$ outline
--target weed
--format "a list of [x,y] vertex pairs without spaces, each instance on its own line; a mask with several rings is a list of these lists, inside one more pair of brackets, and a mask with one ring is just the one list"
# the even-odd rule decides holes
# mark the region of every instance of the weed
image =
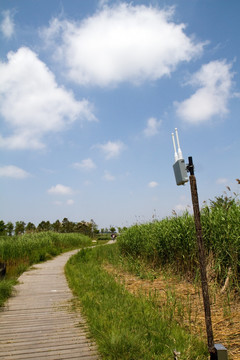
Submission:
[[4,279],[0,281],[0,307],[3,306],[4,303],[7,298],[11,295],[13,290],[13,286],[16,284],[16,280],[10,279],[12,280],[6,279]]

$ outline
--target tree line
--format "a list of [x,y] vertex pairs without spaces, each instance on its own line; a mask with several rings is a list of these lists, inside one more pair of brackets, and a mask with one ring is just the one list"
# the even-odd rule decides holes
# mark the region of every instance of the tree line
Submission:
[[[75,222],[69,221],[66,217],[61,221],[57,219],[54,223],[50,223],[50,221],[42,221],[36,226],[32,222],[28,222],[27,224],[23,221],[16,221],[14,225],[11,221],[6,223],[2,220],[0,220],[0,236],[6,236],[20,235],[26,233],[30,233],[46,231],[52,231],[60,233],[81,233],[88,236],[93,236],[99,233],[98,227],[92,218],[89,223],[83,220],[79,222]],[[101,229],[101,233],[104,230],[106,229]]]

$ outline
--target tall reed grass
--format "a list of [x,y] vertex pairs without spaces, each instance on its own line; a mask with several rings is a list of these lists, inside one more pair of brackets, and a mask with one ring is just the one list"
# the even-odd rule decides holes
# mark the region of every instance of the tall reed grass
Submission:
[[6,263],[8,265],[14,264],[20,260],[26,262],[30,264],[45,260],[46,258],[57,255],[66,250],[70,250],[74,248],[79,247],[87,246],[91,244],[91,240],[87,236],[80,234],[73,233],[67,234],[61,234],[53,232],[41,232],[39,233],[35,233],[9,237],[9,236],[4,237],[0,237],[0,262]]
[[[154,265],[170,265],[178,272],[191,274],[194,278],[198,268],[198,260],[196,242],[196,236],[193,216],[186,211],[182,216],[173,216],[162,220],[144,224],[137,224],[127,229],[118,239],[118,243],[122,254],[131,256],[136,259],[139,257]],[[230,207],[218,206],[209,206],[205,205],[201,211],[201,220],[207,257],[211,255],[213,270],[218,283],[223,284],[230,268],[232,276],[232,282],[235,288],[239,290],[240,284],[240,278],[239,274],[240,266],[240,204],[237,202],[233,202]]]

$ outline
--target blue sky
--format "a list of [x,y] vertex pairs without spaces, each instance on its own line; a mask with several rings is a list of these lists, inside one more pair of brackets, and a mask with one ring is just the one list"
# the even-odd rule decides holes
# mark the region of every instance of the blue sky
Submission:
[[234,191],[238,191],[236,180],[239,176],[240,50],[239,24],[240,2],[236,0],[156,0],[150,1],[46,0],[1,0],[0,7],[0,197],[1,204],[0,218],[6,222],[20,220],[37,224],[44,220],[55,221],[66,217],[72,221],[77,221],[94,219],[99,228],[114,226],[129,226],[137,222],[151,221],[153,217],[161,218],[171,216],[172,210],[180,213],[191,205],[189,182],[184,186],[176,186],[173,170],[174,154],[171,133],[178,127],[181,148],[186,162],[189,156],[193,157],[199,193],[200,204],[222,194],[228,185]]

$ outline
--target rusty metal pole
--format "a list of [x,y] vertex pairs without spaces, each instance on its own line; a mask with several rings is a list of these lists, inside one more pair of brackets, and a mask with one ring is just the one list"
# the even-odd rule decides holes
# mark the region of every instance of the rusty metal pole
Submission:
[[197,185],[196,179],[194,173],[194,167],[192,161],[192,157],[188,157],[189,163],[187,168],[190,173],[189,179],[190,181],[191,194],[193,207],[195,226],[197,239],[199,264],[201,277],[202,291],[204,307],[205,315],[205,320],[207,336],[208,348],[210,355],[210,360],[217,360],[217,355],[216,350],[214,346],[214,340],[212,327],[211,314],[208,286],[206,268],[206,258],[203,239],[202,234],[201,220],[200,213],[198,196]]

